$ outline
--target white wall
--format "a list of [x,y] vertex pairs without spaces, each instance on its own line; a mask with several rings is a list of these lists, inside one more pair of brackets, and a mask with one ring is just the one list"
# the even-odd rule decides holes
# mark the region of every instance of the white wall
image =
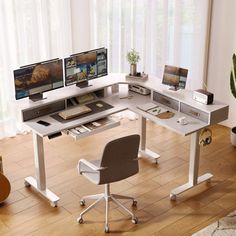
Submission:
[[72,41],[73,53],[76,53],[84,51],[91,49],[91,42],[90,31],[91,33],[90,26],[90,5],[88,0],[71,0],[71,4],[72,22]]
[[208,79],[208,90],[214,93],[216,99],[221,101],[230,105],[230,110],[229,119],[221,124],[223,124],[229,127],[236,126],[236,100],[231,93],[230,88],[230,84],[229,79],[230,75],[230,71],[232,67],[232,55],[235,51],[236,54],[236,17],[235,13],[236,5],[236,0],[213,0],[213,10],[211,31],[210,50],[209,62]]

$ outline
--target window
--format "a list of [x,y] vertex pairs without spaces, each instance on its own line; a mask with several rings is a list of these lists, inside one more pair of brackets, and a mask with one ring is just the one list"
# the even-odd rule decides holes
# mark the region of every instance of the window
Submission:
[[138,70],[155,75],[162,79],[164,65],[167,64],[189,69],[187,88],[194,89],[201,87],[202,83],[204,63],[205,42],[207,25],[208,1],[204,0],[152,0],[148,1],[144,0],[92,0],[91,9],[92,13],[93,39],[93,47],[100,47],[105,46],[108,48],[109,62],[109,72],[118,72],[129,73],[129,65],[126,59],[126,54],[131,48],[135,48],[140,54],[141,60],[138,64]]
[[7,136],[14,136],[17,132],[21,132],[23,130],[21,125],[17,121],[18,114],[14,102],[14,87],[13,70],[23,65],[31,64],[35,62],[51,59],[58,57],[62,57],[71,53],[72,47],[71,37],[70,8],[70,0],[9,0],[7,1],[0,1],[0,58],[0,138]]

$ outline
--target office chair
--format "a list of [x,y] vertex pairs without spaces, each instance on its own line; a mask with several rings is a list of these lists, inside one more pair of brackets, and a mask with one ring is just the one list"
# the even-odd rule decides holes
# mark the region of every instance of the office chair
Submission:
[[100,194],[85,196],[81,199],[80,203],[81,207],[85,205],[85,199],[93,199],[97,200],[82,212],[77,220],[77,222],[81,224],[84,222],[82,218],[84,214],[90,210],[104,198],[106,205],[105,232],[109,233],[108,221],[109,201],[113,201],[117,205],[127,212],[132,218],[132,223],[137,224],[138,220],[136,216],[116,199],[132,199],[132,206],[136,206],[137,202],[131,197],[114,194],[110,194],[110,183],[122,180],[131,176],[139,172],[138,159],[138,152],[139,148],[140,136],[135,134],[127,136],[111,141],[105,146],[101,160],[88,161],[84,159],[79,160],[78,166],[78,170],[80,174],[84,176],[88,179],[95,184],[100,185],[105,184],[105,192]]

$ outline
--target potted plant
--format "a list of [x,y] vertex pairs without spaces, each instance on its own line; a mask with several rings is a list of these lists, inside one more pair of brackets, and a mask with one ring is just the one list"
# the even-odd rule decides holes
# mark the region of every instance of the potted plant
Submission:
[[[233,65],[233,69],[231,69],[230,80],[230,87],[232,95],[236,98],[236,57],[235,52],[232,57]],[[236,127],[233,127],[231,131],[231,141],[232,145],[236,147]]]
[[130,64],[130,75],[135,76],[136,76],[137,72],[137,63],[140,59],[139,53],[134,49],[130,49],[132,50],[128,52],[127,55],[127,59]]

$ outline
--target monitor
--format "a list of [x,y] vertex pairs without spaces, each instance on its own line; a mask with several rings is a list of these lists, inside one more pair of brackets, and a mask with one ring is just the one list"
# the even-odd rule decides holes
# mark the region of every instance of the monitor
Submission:
[[48,61],[37,63],[31,65],[25,66],[13,71],[14,75],[15,91],[15,99],[19,99],[27,97],[34,101],[39,100],[43,98],[43,94],[41,93],[48,91],[63,87],[64,86],[63,79],[63,70],[62,59],[56,59]]
[[89,80],[97,78],[103,76],[107,75],[107,49],[105,48],[100,48],[98,49],[92,50],[76,54],[74,54],[69,57],[64,59],[65,73],[65,85],[67,86],[75,84],[80,87],[90,86],[88,84]]
[[168,65],[165,65],[165,69],[164,70],[162,83],[166,85],[168,85],[172,87],[169,89],[173,89],[175,90],[180,89],[184,89],[186,84],[188,71],[187,69],[177,67]]

